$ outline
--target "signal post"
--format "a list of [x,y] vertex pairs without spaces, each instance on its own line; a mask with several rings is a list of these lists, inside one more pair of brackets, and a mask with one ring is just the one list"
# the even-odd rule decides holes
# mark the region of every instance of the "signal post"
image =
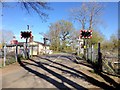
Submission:
[[[28,59],[29,59],[29,55],[27,45],[28,47],[27,41],[28,43],[28,38],[32,37],[32,32],[31,31],[21,31],[21,40],[22,38],[26,39],[25,54],[25,58]],[[28,26],[28,30],[29,30],[29,25],[26,26]]]
[[80,33],[80,38],[83,39],[84,43],[84,56],[87,61],[88,59],[88,39],[92,38],[92,30],[81,30]]

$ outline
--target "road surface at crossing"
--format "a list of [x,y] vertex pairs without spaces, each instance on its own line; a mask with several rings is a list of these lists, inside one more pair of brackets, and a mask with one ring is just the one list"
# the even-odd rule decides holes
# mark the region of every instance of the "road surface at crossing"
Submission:
[[[38,56],[31,58],[33,59],[27,60],[17,61],[19,62],[5,67],[2,71],[3,71],[2,80],[2,88],[56,88],[60,89],[64,88],[71,89],[69,88],[81,89],[100,88],[104,89],[108,89],[116,87],[118,84],[117,80],[118,78],[116,77],[109,77],[104,74],[101,75],[101,76],[94,73],[92,67],[92,66],[85,62],[85,60],[80,59],[79,62],[79,64],[76,63],[76,57],[70,54],[53,54],[55,55],[50,55]],[[105,79],[105,77],[111,80],[113,80],[111,83]],[[112,79],[114,78],[114,80]]]

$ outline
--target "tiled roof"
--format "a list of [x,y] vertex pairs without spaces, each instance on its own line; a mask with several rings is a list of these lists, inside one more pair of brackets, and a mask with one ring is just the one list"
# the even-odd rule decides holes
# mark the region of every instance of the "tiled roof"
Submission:
[[18,45],[22,45],[26,42],[18,42]]
[[[22,46],[25,45],[23,44],[27,42],[19,42],[18,41],[18,46]],[[32,41],[39,44],[40,44],[44,46],[44,43],[37,41]],[[14,46],[11,44],[7,45],[10,46]],[[50,45],[45,45],[48,46]],[[28,43],[29,43],[29,42],[28,41]]]
[[43,45],[44,45],[44,43],[36,41],[32,41],[37,43]]

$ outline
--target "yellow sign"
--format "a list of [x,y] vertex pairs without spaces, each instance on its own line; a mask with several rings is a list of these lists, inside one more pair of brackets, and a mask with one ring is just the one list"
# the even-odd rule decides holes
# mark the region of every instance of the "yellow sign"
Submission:
[[86,46],[84,46],[84,49],[86,49]]
[[2,44],[0,44],[0,49],[2,49]]

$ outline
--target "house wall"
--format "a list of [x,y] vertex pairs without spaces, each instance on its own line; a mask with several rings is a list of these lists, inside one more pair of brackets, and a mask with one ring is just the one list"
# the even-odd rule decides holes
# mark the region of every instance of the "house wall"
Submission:
[[[38,44],[35,42],[31,42],[29,43],[30,47],[30,55],[37,55],[38,53]],[[32,48],[32,46],[33,46],[33,47]],[[32,51],[32,49],[33,49],[33,50]]]
[[22,46],[18,46],[18,54],[22,54],[24,48]]
[[47,47],[45,48],[49,50],[51,48],[49,46],[45,46]]
[[[30,50],[29,54],[30,52],[30,55],[35,55],[42,54],[45,50],[45,46],[44,48],[43,44],[39,43],[32,41],[34,42],[30,42],[28,43],[28,47]],[[18,47],[18,53],[22,52],[21,51],[20,49],[24,48],[22,47],[23,48]],[[49,46],[46,46],[46,49],[49,50]],[[29,48],[29,46],[30,46],[30,47]],[[32,46],[33,46],[33,47],[32,48]],[[33,49],[33,50],[32,51],[32,49]]]
[[44,46],[40,44],[39,45],[39,54],[41,54],[43,52],[44,48]]
[[[42,44],[34,42],[30,42],[29,45],[33,45],[34,46],[33,49],[33,55],[36,55],[41,54],[44,48],[44,46]],[[32,54],[31,50],[30,49],[30,54]],[[36,45],[36,46],[35,47],[35,45]]]
[[38,45],[38,43],[34,42],[30,42],[29,45]]

